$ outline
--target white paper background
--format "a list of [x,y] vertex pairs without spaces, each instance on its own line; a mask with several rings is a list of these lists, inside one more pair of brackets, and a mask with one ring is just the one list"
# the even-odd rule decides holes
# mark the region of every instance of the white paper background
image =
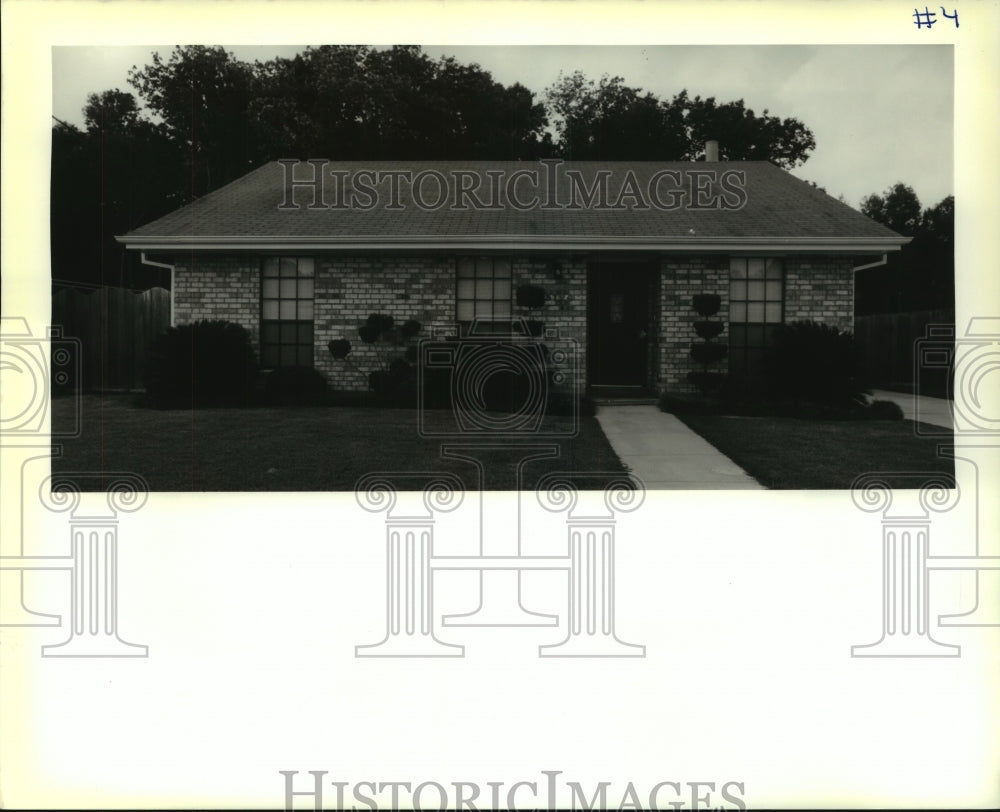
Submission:
[[[651,494],[643,508],[618,523],[619,637],[648,646],[645,660],[539,660],[536,645],[553,641],[551,631],[454,631],[446,639],[467,644],[464,660],[357,660],[353,648],[383,636],[383,518],[360,511],[349,494],[157,494],[120,525],[120,620],[122,637],[151,647],[148,660],[42,659],[38,647],[63,640],[62,629],[3,629],[0,668],[0,801],[5,806],[167,807],[277,807],[284,804],[282,770],[295,770],[308,789],[308,770],[327,770],[326,781],[463,781],[544,782],[543,770],[559,770],[591,792],[599,781],[610,781],[609,803],[616,804],[630,780],[645,805],[649,788],[662,781],[742,782],[748,806],[997,806],[1000,771],[999,649],[997,629],[947,629],[936,636],[962,646],[962,657],[938,660],[852,660],[850,646],[879,639],[881,517],[856,510],[847,492],[675,493]],[[656,42],[927,42],[903,4],[793,4],[533,5],[262,4],[27,3],[3,5],[3,313],[27,317],[38,333],[48,321],[48,155],[52,45],[170,42]],[[955,42],[958,321],[999,313],[997,221],[998,4],[962,3],[960,30],[933,30],[935,43]],[[969,511],[955,510],[933,520],[934,554],[971,554],[975,523]],[[969,609],[969,574],[932,574],[932,615]],[[18,452],[3,451],[3,533],[17,533]],[[32,607],[66,614],[65,575],[44,574],[33,580]],[[31,513],[31,538],[57,555],[67,535],[65,517]],[[990,505],[980,527],[1000,527]]]

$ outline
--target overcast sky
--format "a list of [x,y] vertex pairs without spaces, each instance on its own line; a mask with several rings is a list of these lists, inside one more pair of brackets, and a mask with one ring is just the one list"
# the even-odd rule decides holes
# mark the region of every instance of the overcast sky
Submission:
[[[817,145],[809,160],[793,173],[817,184],[856,207],[864,196],[900,181],[913,187],[925,208],[953,193],[953,53],[951,45],[657,46],[422,46],[430,56],[451,55],[464,63],[477,62],[505,86],[519,81],[540,97],[562,72],[581,70],[595,80],[605,73],[623,77],[626,83],[668,99],[684,88],[692,95],[713,96],[721,102],[742,98],[758,115],[766,109],[773,115],[798,118],[813,131]],[[87,94],[113,88],[131,91],[126,75],[132,66],[145,64],[154,50],[168,57],[172,45],[140,47],[59,47],[53,49],[53,115],[80,126]],[[306,46],[229,46],[236,56],[247,61],[294,55]]]

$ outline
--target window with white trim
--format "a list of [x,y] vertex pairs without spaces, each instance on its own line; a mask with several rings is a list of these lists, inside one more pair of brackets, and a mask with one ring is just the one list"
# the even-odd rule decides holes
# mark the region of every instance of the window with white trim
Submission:
[[315,260],[311,257],[268,256],[261,260],[261,367],[266,368],[291,367],[309,367],[313,366]]
[[732,257],[730,262],[729,321],[729,370],[735,375],[754,375],[760,373],[765,350],[784,317],[784,266],[781,258],[750,258]]

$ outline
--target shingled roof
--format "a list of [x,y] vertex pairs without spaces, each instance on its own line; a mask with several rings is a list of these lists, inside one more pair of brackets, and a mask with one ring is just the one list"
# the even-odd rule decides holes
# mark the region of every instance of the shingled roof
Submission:
[[[195,250],[458,249],[590,249],[687,251],[726,250],[787,250],[868,253],[896,250],[908,240],[768,162],[431,162],[270,162],[198,200],[116,239],[131,249],[151,251]],[[389,176],[402,171],[415,179],[426,173],[417,200],[404,177],[394,199]],[[602,175],[608,180],[604,205],[595,197],[588,206],[580,194],[581,185],[599,190]],[[314,177],[323,179],[322,205],[313,207],[313,190],[300,182]],[[439,183],[436,172],[451,182],[445,204],[437,205]],[[458,199],[456,190],[463,185],[476,188],[475,197]],[[514,187],[505,185],[516,172],[521,174]],[[623,185],[637,194],[621,196]],[[524,173],[536,173],[537,183]]]

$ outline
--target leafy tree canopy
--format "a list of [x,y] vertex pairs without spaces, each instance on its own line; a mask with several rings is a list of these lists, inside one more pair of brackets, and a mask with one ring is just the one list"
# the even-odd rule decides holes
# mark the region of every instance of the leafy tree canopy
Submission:
[[[127,79],[132,92],[113,89],[89,95],[84,110],[84,130],[58,121],[53,128],[52,219],[53,277],[128,284],[128,267],[137,263],[112,238],[229,182],[267,161],[280,158],[510,160],[562,157],[569,159],[695,160],[702,155],[705,140],[718,139],[722,158],[768,160],[787,168],[802,164],[815,145],[811,132],[800,121],[756,114],[740,100],[722,103],[681,92],[667,101],[608,75],[595,82],[579,72],[563,76],[540,99],[524,85],[503,85],[478,64],[463,64],[451,57],[432,58],[416,45],[386,48],[346,45],[310,47],[291,58],[246,62],[220,46],[176,46],[168,57],[154,52],[148,64],[131,68]],[[148,280],[154,271],[132,269],[132,280]]]
[[868,195],[861,202],[861,212],[899,233],[912,238],[899,252],[888,255],[886,265],[859,272],[856,277],[856,309],[859,316],[874,313],[938,309],[945,310],[954,308],[954,197],[949,195],[932,207],[922,210],[920,201],[913,188],[901,182],[897,182],[882,192]]
[[596,82],[578,71],[561,77],[547,90],[546,97],[558,137],[556,148],[565,158],[585,160],[694,160],[704,156],[705,141],[716,140],[720,145],[720,157],[725,160],[768,160],[786,169],[803,164],[816,144],[812,132],[797,119],[772,116],[766,108],[759,116],[741,100],[719,103],[713,98],[690,97],[685,89],[669,100],[660,100],[654,94],[626,85],[622,77],[605,75]]

